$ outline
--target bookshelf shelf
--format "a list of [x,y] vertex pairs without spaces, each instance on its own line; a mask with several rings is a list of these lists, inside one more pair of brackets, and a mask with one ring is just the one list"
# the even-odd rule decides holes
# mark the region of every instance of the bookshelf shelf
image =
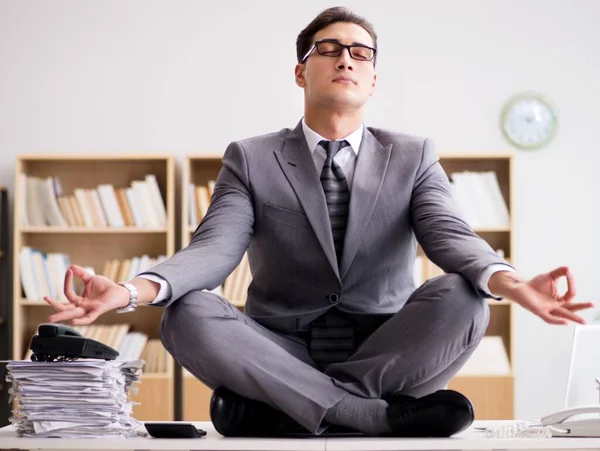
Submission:
[[[50,308],[50,306],[44,301],[33,300],[25,299],[26,298],[18,300],[18,305],[22,306],[31,307],[46,307]],[[138,305],[138,309],[155,308],[157,307],[152,307],[145,304]],[[63,301],[64,304],[68,303],[67,301]]]
[[511,371],[510,373],[502,374],[496,374],[474,373],[467,373],[461,374],[460,378],[463,379],[473,379],[485,377],[485,378],[503,380],[508,380],[514,378],[514,375]]
[[[24,307],[49,307],[49,306],[46,302],[42,300],[41,301],[35,300],[21,299],[18,301],[18,305]],[[68,302],[64,302],[65,304]]]
[[140,233],[147,234],[151,234],[168,233],[168,229],[164,228],[146,228],[138,227],[116,228],[97,228],[75,227],[25,227],[20,232],[24,234],[103,234],[136,234]]
[[145,164],[153,162],[157,162],[162,163],[166,159],[171,158],[170,155],[160,153],[154,154],[142,153],[120,154],[96,153],[91,152],[89,153],[83,152],[81,153],[47,153],[35,154],[35,153],[20,155],[19,158],[23,161],[42,162],[46,163],[55,162],[61,163],[66,160],[73,162],[81,161],[86,164],[102,163],[106,161],[111,162],[120,162],[125,163],[128,161]]
[[[173,157],[169,155],[124,155],[18,155],[15,167],[15,206],[13,244],[13,359],[26,358],[30,341],[40,323],[46,322],[53,309],[41,299],[45,294],[66,302],[63,292],[64,273],[70,264],[77,264],[114,280],[128,280],[159,259],[173,255],[175,248],[175,170]],[[175,377],[174,362],[161,345],[159,328],[163,309],[144,306],[133,313],[121,315],[113,311],[103,314],[89,327],[80,330],[83,335],[105,343],[119,350],[122,358],[143,358],[146,362],[137,395],[131,395],[134,404],[133,416],[140,421],[153,420],[171,421],[175,419],[174,404]],[[77,280],[75,290],[82,289]]]

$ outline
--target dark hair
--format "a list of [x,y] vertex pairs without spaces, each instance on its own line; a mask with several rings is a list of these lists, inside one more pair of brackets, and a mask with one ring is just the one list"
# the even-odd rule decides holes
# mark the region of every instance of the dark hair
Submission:
[[348,9],[344,7],[332,7],[323,11],[308,25],[301,31],[296,40],[297,63],[301,63],[303,57],[310,49],[313,44],[314,35],[319,31],[336,22],[345,22],[357,24],[366,30],[372,38],[374,47],[377,48],[377,37],[373,25],[364,18],[352,12]]

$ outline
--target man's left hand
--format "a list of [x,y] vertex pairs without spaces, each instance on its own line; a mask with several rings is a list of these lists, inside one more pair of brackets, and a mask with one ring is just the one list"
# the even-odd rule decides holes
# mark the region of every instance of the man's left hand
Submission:
[[[493,294],[504,297],[522,306],[550,324],[565,325],[570,321],[585,325],[585,320],[574,313],[595,306],[590,302],[572,302],[575,296],[575,284],[573,276],[568,267],[563,266],[546,273],[538,275],[528,281],[523,281],[515,272],[502,271],[494,273],[490,279],[488,285]],[[558,289],[558,280],[562,277],[566,277],[567,283],[567,292],[561,296]]]

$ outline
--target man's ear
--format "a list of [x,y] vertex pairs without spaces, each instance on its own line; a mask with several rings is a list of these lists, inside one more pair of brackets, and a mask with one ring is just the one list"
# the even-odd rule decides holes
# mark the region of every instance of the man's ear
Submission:
[[304,75],[305,65],[303,64],[297,64],[295,67],[295,78],[296,84],[300,87],[305,87],[305,80]]
[[373,76],[372,85],[369,91],[369,95],[372,96],[374,92],[376,87],[377,75],[378,74],[374,74]]

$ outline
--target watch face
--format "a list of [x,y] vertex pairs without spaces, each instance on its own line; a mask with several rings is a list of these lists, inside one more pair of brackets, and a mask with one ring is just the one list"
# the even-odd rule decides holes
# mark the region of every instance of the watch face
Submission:
[[553,138],[556,132],[557,126],[557,117],[549,103],[539,96],[534,94],[522,94],[510,100],[506,105],[503,111],[501,119],[501,125],[503,133],[510,142],[517,147],[523,149],[538,149],[549,143]]

